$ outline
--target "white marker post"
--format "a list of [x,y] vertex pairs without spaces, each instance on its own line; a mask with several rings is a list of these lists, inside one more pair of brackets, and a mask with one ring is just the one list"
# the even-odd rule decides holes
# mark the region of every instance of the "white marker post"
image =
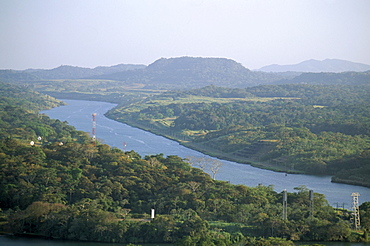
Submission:
[[155,209],[151,209],[151,219],[154,219],[155,215]]

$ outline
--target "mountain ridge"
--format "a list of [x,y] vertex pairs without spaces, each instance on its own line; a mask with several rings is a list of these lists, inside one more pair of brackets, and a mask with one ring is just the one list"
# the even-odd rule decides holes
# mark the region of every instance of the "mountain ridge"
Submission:
[[29,69],[23,71],[35,75],[44,79],[80,79],[99,75],[115,73],[116,72],[131,70],[140,69],[146,67],[145,65],[127,64],[117,64],[119,65],[107,66],[100,66],[93,68],[89,68],[67,65],[62,65],[58,67],[51,69]]
[[370,65],[359,63],[338,59],[327,59],[320,61],[321,60],[310,59],[296,64],[282,65],[274,64],[266,66],[254,71],[269,72],[316,72],[314,73],[321,72],[332,72],[336,73],[343,72],[351,72],[349,71],[358,72],[362,72],[370,70]]
[[[111,80],[116,81],[120,84],[132,85],[135,84],[147,89],[166,89],[199,88],[211,85],[226,87],[242,88],[259,85],[290,83],[325,84],[348,84],[369,83],[370,79],[370,68],[365,72],[305,72],[267,72],[251,70],[236,61],[226,58],[187,57],[161,58],[148,65],[120,64],[108,67],[100,66],[92,69],[67,65],[63,65],[52,69],[30,69],[18,71],[16,70],[0,70],[0,81],[7,82],[30,82],[48,80],[84,79],[93,80]],[[319,64],[325,63],[327,68],[336,69],[341,66],[343,70],[348,70],[347,64],[357,64],[351,62],[335,59],[328,59],[321,62],[316,60],[310,60],[299,63],[303,66],[317,69]]]
[[142,83],[151,88],[168,88],[169,85],[174,88],[184,87],[193,88],[203,87],[212,84],[217,86],[238,87],[244,87],[257,85],[260,83],[267,83],[284,78],[276,75],[252,71],[245,67],[241,64],[233,60],[225,58],[216,58],[190,57],[165,58],[161,58],[155,61],[142,70],[135,70],[125,71],[108,75],[104,75],[92,77],[90,79],[106,79],[134,83]]

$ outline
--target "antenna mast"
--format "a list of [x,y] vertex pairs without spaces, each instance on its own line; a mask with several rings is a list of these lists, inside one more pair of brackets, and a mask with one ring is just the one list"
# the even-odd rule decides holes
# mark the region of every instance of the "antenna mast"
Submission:
[[98,114],[94,113],[92,115],[92,140],[94,143],[95,145],[96,143],[96,115]]

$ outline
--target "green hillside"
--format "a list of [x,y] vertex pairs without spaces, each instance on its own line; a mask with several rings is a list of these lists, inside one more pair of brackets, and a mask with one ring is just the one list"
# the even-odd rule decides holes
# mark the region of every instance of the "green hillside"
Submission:
[[0,81],[4,82],[13,83],[13,82],[18,83],[27,83],[37,81],[41,80],[40,79],[40,78],[34,75],[30,74],[26,72],[22,72],[11,70],[0,70]]
[[198,88],[212,84],[217,86],[234,87],[244,87],[268,83],[285,78],[283,75],[251,71],[240,64],[232,60],[223,58],[180,57],[178,58],[162,58],[154,62],[144,69],[135,71],[122,72],[109,75],[105,75],[93,77],[97,79],[106,79],[122,81],[122,82],[141,83],[145,85],[145,88],[156,89],[171,89]]
[[237,88],[245,88],[259,85],[288,84],[339,85],[365,85],[370,83],[370,72],[319,73],[270,73],[251,71],[235,61],[229,59],[221,58],[181,57],[167,59],[161,58],[148,66],[124,64],[108,67],[97,67],[93,69],[69,66],[62,66],[52,69],[29,69],[22,71],[0,70],[0,81],[9,82],[27,86],[37,91],[61,98],[95,100],[99,100],[119,103],[123,96],[141,93],[142,98],[169,90],[179,90],[205,87],[212,85],[220,87]]
[[123,64],[113,66],[105,67],[102,66],[91,69],[92,68],[87,68],[71,66],[63,65],[53,69],[41,69],[37,70],[29,69],[24,72],[34,75],[46,80],[55,79],[80,79],[107,74],[110,74],[125,71],[145,68],[145,65]]
[[10,84],[0,82],[0,98],[2,107],[9,106],[18,106],[30,112],[34,113],[43,110],[48,109],[59,106],[64,105],[62,101],[57,100],[47,95],[44,95],[37,92],[31,90],[26,87],[22,87]]
[[[218,157],[252,164],[260,167],[289,172],[300,172],[312,174],[325,174],[338,175],[332,180],[362,185],[370,187],[369,157],[370,137],[370,90],[369,85],[348,86],[344,85],[331,86],[321,85],[271,85],[253,87],[245,89],[230,89],[211,86],[196,90],[176,92],[167,92],[160,95],[147,98],[139,103],[121,105],[107,113],[108,117],[161,134],[179,141],[185,145]],[[351,176],[340,175],[346,172],[351,172]]]
[[[142,157],[133,151],[125,152],[107,145],[91,143],[88,134],[76,130],[65,122],[50,119],[27,110],[28,104],[40,109],[51,104],[52,99],[13,85],[2,84],[0,134],[0,232],[22,235],[61,239],[122,243],[170,243],[178,245],[293,245],[292,240],[361,241],[367,240],[367,233],[351,231],[349,221],[350,215],[349,211],[335,209],[328,204],[323,195],[315,193],[311,202],[308,189],[302,186],[296,188],[296,192],[288,194],[287,218],[282,217],[282,203],[283,195],[266,186],[248,187],[215,180],[199,169],[194,167],[196,160],[183,160],[175,155],[165,157],[161,154]],[[370,205],[364,202],[360,207],[364,231],[369,228]],[[151,209],[155,209],[155,218],[150,220]],[[43,140],[37,139],[38,131],[42,131]],[[212,165],[211,160],[203,159],[205,165]],[[28,142],[34,139],[35,143],[32,147]],[[48,100],[45,104],[33,102]],[[8,91],[11,99],[5,95]],[[13,110],[4,110],[9,106]]]
[[370,84],[370,70],[365,72],[351,72],[333,73],[325,72],[327,73],[320,72],[322,73],[304,73],[291,79],[279,81],[275,83],[279,84],[293,84],[297,83],[314,84],[322,84],[345,85],[366,84]]

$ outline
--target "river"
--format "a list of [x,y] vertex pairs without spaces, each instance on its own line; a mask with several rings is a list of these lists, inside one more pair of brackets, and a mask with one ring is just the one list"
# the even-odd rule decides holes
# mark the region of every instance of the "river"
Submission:
[[[92,129],[92,114],[96,112],[96,135],[100,142],[125,150],[133,150],[143,156],[162,153],[166,156],[171,155],[176,155],[184,158],[190,156],[204,156],[204,154],[185,147],[176,142],[140,129],[106,118],[103,114],[115,106],[115,104],[93,101],[71,100],[63,100],[67,105],[40,112],[52,118],[66,121],[77,129],[91,133]],[[217,179],[231,182],[233,184],[243,184],[249,186],[256,186],[260,184],[266,185],[273,185],[275,191],[280,192],[285,189],[289,192],[293,192],[295,187],[302,185],[317,192],[325,195],[330,205],[336,207],[351,209],[352,205],[352,199],[351,195],[354,191],[360,193],[359,203],[370,201],[370,188],[336,183],[331,183],[331,176],[321,176],[292,174],[286,175],[282,173],[256,168],[246,164],[241,164],[229,161],[223,161],[224,165],[217,175]]]

